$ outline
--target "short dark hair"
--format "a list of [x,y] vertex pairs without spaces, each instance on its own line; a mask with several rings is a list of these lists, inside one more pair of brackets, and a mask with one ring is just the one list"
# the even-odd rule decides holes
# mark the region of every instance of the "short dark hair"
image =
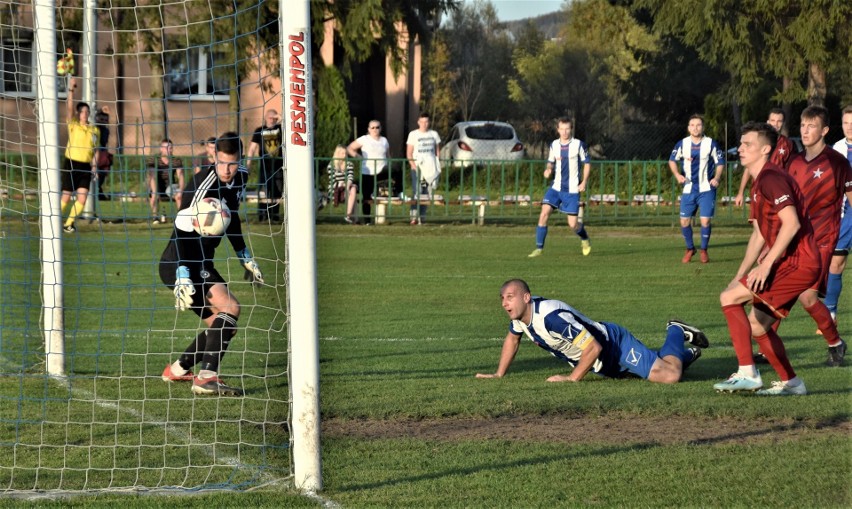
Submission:
[[769,115],[776,114],[780,114],[786,121],[786,115],[783,109],[779,107],[774,107],[769,110]]
[[570,117],[566,116],[562,116],[557,119],[557,125],[563,123],[571,124],[573,127],[573,121]]
[[162,144],[164,143],[173,144],[172,140],[168,138],[164,138],[159,142]]
[[418,118],[425,118],[430,119],[430,114],[427,112],[421,112]]
[[851,114],[852,114],[852,104],[845,106],[842,110],[842,115]]
[[823,127],[829,126],[829,119],[830,121],[829,113],[827,109],[821,106],[814,105],[806,108],[802,111],[801,118],[804,119],[813,119],[818,118],[822,121]]
[[83,109],[84,108],[88,109],[91,113],[91,109],[87,102],[78,102],[76,105],[76,111],[78,115]]
[[698,119],[701,120],[702,124],[704,123],[704,118],[701,114],[695,113],[689,117],[689,119],[690,121],[694,119]]
[[242,150],[242,144],[238,134],[234,132],[230,131],[222,134],[216,141],[216,151],[231,155],[237,154],[235,155],[241,156]]
[[759,138],[763,138],[771,147],[770,153],[774,151],[778,138],[778,132],[769,124],[765,122],[760,122],[750,121],[743,125],[741,131],[743,135],[750,132],[755,132]]
[[510,286],[515,285],[519,286],[523,291],[525,293],[531,293],[530,289],[526,281],[518,278],[514,278],[505,282],[501,287],[501,292]]

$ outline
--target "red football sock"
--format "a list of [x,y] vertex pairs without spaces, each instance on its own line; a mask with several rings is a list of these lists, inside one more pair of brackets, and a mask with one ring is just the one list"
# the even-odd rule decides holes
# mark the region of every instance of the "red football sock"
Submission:
[[835,323],[831,316],[830,312],[823,302],[818,301],[813,306],[804,308],[812,317],[822,333],[824,338],[829,345],[836,344],[841,340]]
[[765,355],[770,364],[779,375],[782,381],[787,381],[796,376],[792,366],[787,358],[785,348],[782,341],[775,331],[770,329],[766,334],[754,338],[758,344],[761,352]]
[[742,304],[735,304],[733,305],[723,306],[722,310],[727,322],[732,343],[740,366],[746,366],[753,365],[754,363],[751,345],[751,326]]

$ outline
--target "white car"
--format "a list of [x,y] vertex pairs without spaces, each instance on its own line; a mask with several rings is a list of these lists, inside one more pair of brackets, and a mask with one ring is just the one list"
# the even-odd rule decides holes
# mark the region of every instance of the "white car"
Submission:
[[504,122],[484,121],[469,121],[457,123],[452,129],[449,138],[440,151],[441,158],[445,160],[452,160],[453,167],[470,167],[476,162],[488,163],[493,162],[522,160],[524,156],[524,146],[518,138],[514,128],[509,124]]

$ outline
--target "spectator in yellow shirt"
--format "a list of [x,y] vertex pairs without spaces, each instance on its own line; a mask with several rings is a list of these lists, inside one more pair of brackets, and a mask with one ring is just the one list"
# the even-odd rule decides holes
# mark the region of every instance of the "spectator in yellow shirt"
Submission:
[[72,77],[69,81],[69,86],[67,94],[67,125],[69,137],[65,153],[66,162],[62,175],[62,193],[61,202],[63,215],[71,199],[72,193],[76,191],[76,199],[71,207],[63,228],[66,233],[71,233],[75,232],[74,222],[77,216],[83,211],[89,191],[92,178],[96,170],[99,141],[99,128],[89,123],[90,109],[89,105],[84,102],[76,103],[76,115],[73,100],[73,94],[76,87],[76,79]]

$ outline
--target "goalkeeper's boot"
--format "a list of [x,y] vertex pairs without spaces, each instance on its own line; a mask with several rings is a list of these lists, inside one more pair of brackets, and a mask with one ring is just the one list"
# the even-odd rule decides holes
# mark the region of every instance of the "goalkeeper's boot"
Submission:
[[709,341],[705,334],[701,330],[682,321],[673,319],[673,320],[668,321],[667,326],[675,326],[680,328],[683,332],[686,341],[694,346],[701,348],[709,348]]
[[807,393],[804,383],[800,381],[798,385],[794,386],[790,386],[788,382],[782,381],[774,381],[769,389],[760,390],[755,394],[762,395],[806,395]]
[[537,248],[531,252],[528,256],[530,258],[538,257],[542,255],[543,250],[541,248]]
[[217,377],[219,376],[215,376],[203,379],[198,377],[193,378],[192,394],[203,395],[216,395],[241,396],[244,394],[244,390],[234,387],[228,386]]
[[188,371],[183,375],[177,375],[172,372],[172,367],[170,363],[164,370],[162,376],[162,380],[166,382],[187,381],[193,381],[194,376],[192,371]]
[[76,232],[76,228],[73,224],[71,225],[65,226],[63,227],[63,231],[66,233],[72,233]]
[[587,256],[591,253],[591,249],[590,240],[586,239],[587,240],[581,240],[581,247],[583,256]]
[[762,380],[759,375],[755,378],[748,377],[741,375],[738,373],[734,373],[725,381],[714,384],[714,389],[718,392],[729,392],[731,393],[744,391],[753,392],[762,388],[763,386]]

